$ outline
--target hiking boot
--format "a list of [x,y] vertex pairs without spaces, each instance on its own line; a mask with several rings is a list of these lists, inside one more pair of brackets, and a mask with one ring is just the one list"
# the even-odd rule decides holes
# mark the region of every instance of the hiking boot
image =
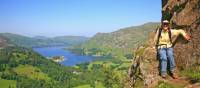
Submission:
[[174,79],[178,79],[178,75],[174,73],[171,73],[172,78]]
[[160,76],[164,79],[168,78],[165,76],[167,75],[165,75]]

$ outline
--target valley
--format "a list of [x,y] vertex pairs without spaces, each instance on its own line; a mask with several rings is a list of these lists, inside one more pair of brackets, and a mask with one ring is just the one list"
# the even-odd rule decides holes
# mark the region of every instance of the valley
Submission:
[[[38,39],[31,39],[27,37],[14,34],[7,34],[1,33],[0,36],[3,39],[7,40],[7,44],[12,46],[7,46],[1,49],[0,55],[1,68],[0,73],[1,81],[5,84],[6,88],[10,86],[15,87],[28,87],[33,86],[39,88],[45,88],[49,87],[60,88],[69,88],[73,87],[78,88],[82,88],[85,86],[88,88],[96,87],[99,88],[108,87],[121,88],[124,84],[127,74],[128,69],[131,64],[131,60],[133,56],[132,52],[130,50],[143,43],[146,38],[142,35],[139,40],[137,36],[143,34],[141,33],[146,33],[145,36],[150,32],[154,31],[159,24],[160,23],[149,23],[139,26],[122,29],[119,31],[114,32],[104,36],[98,34],[91,38],[85,40],[80,43],[76,43],[71,45],[60,46],[56,45],[57,46],[51,46],[57,42],[47,45],[43,44],[38,46]],[[116,43],[124,41],[128,46],[124,46],[127,48],[118,47],[118,43],[115,47],[110,43],[106,44],[107,39],[112,39],[118,36],[119,40],[114,39]],[[45,57],[52,57],[55,56],[64,56],[64,61],[58,63],[48,59]],[[141,40],[138,44],[130,41]],[[121,37],[128,41],[120,40],[120,36]],[[65,42],[69,42],[64,38],[62,41]],[[40,42],[46,42],[45,38],[41,38],[45,40]],[[90,42],[92,41],[100,41],[98,42]],[[17,84],[9,84],[12,82]],[[98,44],[104,45],[102,46],[96,44]],[[141,29],[143,31],[138,31]],[[112,35],[116,35],[112,37]],[[128,48],[133,47],[130,49]],[[147,32],[144,31],[147,30]]]

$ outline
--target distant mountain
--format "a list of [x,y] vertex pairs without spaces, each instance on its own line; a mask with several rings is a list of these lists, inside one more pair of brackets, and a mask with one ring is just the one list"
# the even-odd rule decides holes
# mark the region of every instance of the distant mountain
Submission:
[[147,39],[150,32],[154,31],[160,24],[157,22],[151,22],[138,26],[136,26],[124,28],[114,32],[108,33],[98,33],[93,37],[81,46],[81,47],[86,49],[99,48],[115,48],[121,50],[125,52],[127,52],[131,53],[132,50],[139,45],[143,44]]
[[13,44],[18,46],[29,47],[36,47],[51,46],[62,46],[73,45],[80,44],[86,41],[87,40],[89,39],[87,37],[77,36],[65,36],[50,38],[42,36],[37,36],[32,38],[30,37],[20,35],[16,34],[8,33],[0,33],[0,37],[7,40],[9,42],[7,43]]
[[66,44],[73,45],[81,44],[85,42],[89,39],[88,37],[80,36],[59,36],[57,37],[56,37],[49,39],[55,42],[59,42],[62,43],[62,42]]
[[36,44],[37,41],[33,39],[28,37],[15,34],[7,33],[0,33],[0,37],[3,39],[7,40],[8,44],[18,45],[19,46],[24,46],[29,47],[33,45],[37,45]]
[[36,39],[48,39],[48,37],[44,36],[36,36],[32,38]]

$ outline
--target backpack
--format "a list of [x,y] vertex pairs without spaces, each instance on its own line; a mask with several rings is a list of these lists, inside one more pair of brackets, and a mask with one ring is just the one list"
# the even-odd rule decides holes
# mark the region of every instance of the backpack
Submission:
[[[158,32],[157,42],[156,40],[156,45],[159,46],[158,43],[159,45],[159,40],[161,36],[162,28],[159,28],[157,29],[159,33]],[[168,33],[170,40],[171,45],[172,43],[172,34],[170,29],[168,32]]]

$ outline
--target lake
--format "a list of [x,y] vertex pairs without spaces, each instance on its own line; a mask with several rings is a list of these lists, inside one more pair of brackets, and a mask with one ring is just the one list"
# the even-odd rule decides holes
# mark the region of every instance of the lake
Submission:
[[60,47],[56,46],[58,47],[47,47],[33,48],[33,50],[37,52],[43,56],[45,57],[60,56],[64,56],[64,61],[59,64],[61,64],[65,66],[73,66],[77,64],[88,62],[90,62],[94,59],[93,58],[92,56],[85,56],[76,54],[69,51],[65,49],[62,49],[65,47]]

